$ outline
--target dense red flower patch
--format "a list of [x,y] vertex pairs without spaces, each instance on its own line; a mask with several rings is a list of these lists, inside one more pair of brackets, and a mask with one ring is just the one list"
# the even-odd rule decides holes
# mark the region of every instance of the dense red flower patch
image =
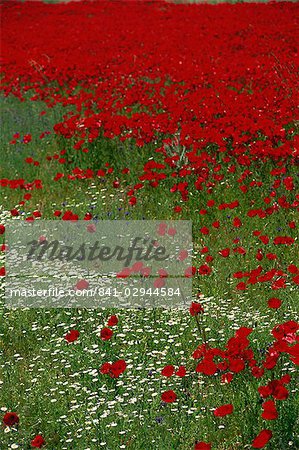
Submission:
[[[122,139],[135,138],[139,146],[156,140],[158,135],[171,136],[179,134],[179,142],[189,150],[186,156],[193,167],[200,167],[201,159],[198,155],[208,143],[214,142],[219,153],[229,149],[239,156],[239,163],[247,165],[248,157],[243,154],[260,157],[294,155],[294,141],[289,139],[284,126],[294,121],[297,103],[295,98],[296,72],[291,65],[298,55],[296,40],[296,5],[291,3],[224,5],[175,5],[163,2],[85,2],[55,5],[27,2],[23,4],[13,1],[3,3],[3,47],[2,52],[4,77],[2,81],[4,93],[21,97],[28,89],[32,94],[32,100],[43,99],[49,108],[58,103],[75,106],[75,113],[66,115],[64,121],[55,126],[55,132],[69,138],[76,136],[76,150],[83,149],[86,142],[91,142],[101,135],[109,137],[118,136]],[[145,179],[160,180],[156,170],[164,167],[145,167]],[[165,164],[175,166],[176,156],[166,158]],[[30,142],[32,136],[26,135],[26,143]],[[165,152],[166,140],[160,151]],[[18,38],[22,27],[22,40]]]

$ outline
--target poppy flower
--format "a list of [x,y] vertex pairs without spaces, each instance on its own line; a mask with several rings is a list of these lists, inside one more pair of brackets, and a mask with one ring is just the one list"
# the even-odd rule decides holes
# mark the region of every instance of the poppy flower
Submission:
[[161,374],[166,377],[171,377],[173,375],[174,371],[174,366],[172,365],[168,365],[166,366],[162,369]]
[[184,366],[180,366],[176,372],[175,371],[175,375],[182,378],[186,376],[186,368]]
[[201,233],[205,235],[208,235],[209,233],[209,229],[206,227],[202,227],[200,230]]
[[78,330],[70,330],[64,337],[66,341],[70,343],[76,341],[78,338],[80,334]]
[[296,274],[299,273],[299,268],[294,264],[290,264],[287,268],[288,272],[292,274]]
[[119,273],[117,273],[116,277],[119,278],[126,278],[130,276],[131,274],[131,269],[128,267],[123,268]]
[[285,400],[287,399],[289,395],[289,391],[280,383],[278,383],[273,389],[272,394],[273,398],[279,400]]
[[5,426],[7,426],[11,427],[18,424],[19,423],[19,419],[18,415],[14,412],[7,412],[4,416],[2,420],[2,421]]
[[243,360],[239,358],[237,359],[230,359],[229,364],[229,368],[231,372],[238,373],[244,370],[245,368],[245,364]]
[[234,409],[232,404],[226,404],[216,408],[217,409],[213,411],[215,417],[223,417],[227,415],[232,414],[232,413]]
[[280,380],[280,381],[282,384],[286,384],[290,383],[291,379],[291,375],[290,374],[286,374],[282,376]]
[[210,357],[205,357],[196,367],[196,372],[203,373],[204,375],[208,375],[210,376],[214,375],[217,371],[218,370],[217,366],[214,362]]
[[268,442],[269,442],[272,437],[272,431],[267,429],[264,429],[259,433],[253,441],[252,443],[252,447],[257,449],[264,448]]
[[215,221],[212,223],[212,227],[216,229],[218,229],[220,226],[220,221]]
[[133,197],[130,197],[129,202],[130,205],[132,206],[136,205],[137,201],[136,197],[135,196],[131,196]]
[[108,362],[104,362],[106,363],[103,363],[99,370],[100,370],[100,373],[105,374],[109,374],[111,368],[111,364]]
[[159,277],[161,278],[156,278],[154,281],[153,286],[154,284],[154,288],[159,288],[157,289],[164,287],[166,283],[164,279],[163,278],[165,277]]
[[179,213],[182,212],[182,208],[181,207],[177,205],[177,206],[174,207],[174,211],[175,213]]
[[195,316],[199,314],[204,312],[204,310],[201,304],[196,302],[192,302],[192,303],[189,310],[191,315],[191,316]]
[[179,261],[183,261],[187,258],[189,254],[187,250],[182,250],[179,252],[178,259]]
[[291,237],[287,236],[276,236],[273,241],[274,245],[290,245],[294,243],[295,239]]
[[280,299],[273,297],[268,300],[268,307],[272,309],[277,309],[281,306],[282,302]]
[[266,420],[273,420],[277,419],[278,415],[275,404],[273,400],[269,400],[265,402],[262,405],[263,410],[264,410],[261,417]]
[[192,357],[195,359],[200,359],[205,354],[207,349],[206,350],[206,345],[204,344],[201,345],[200,344],[194,352],[193,351]]
[[194,449],[195,450],[211,450],[212,447],[210,443],[207,443],[202,441],[197,443],[196,442]]
[[190,278],[194,276],[196,273],[196,267],[194,266],[189,266],[191,267],[187,267],[186,271],[185,269],[184,275],[186,278]]
[[23,143],[25,144],[29,144],[27,143],[31,142],[32,138],[31,134],[25,134],[23,137]]
[[201,275],[209,275],[212,271],[212,269],[206,264],[204,264],[199,267],[198,272]]
[[127,365],[125,361],[126,360],[121,359],[121,360],[116,361],[111,365],[110,372],[112,378],[118,378],[126,369]]
[[242,226],[242,221],[237,217],[233,219],[233,226],[236,228],[238,228]]
[[173,237],[174,236],[177,234],[177,230],[173,227],[170,227],[168,230],[168,235]]
[[259,235],[259,239],[263,244],[267,245],[269,242],[269,237],[265,235],[261,235],[260,237]]
[[228,384],[232,382],[234,375],[233,373],[227,372],[229,373],[222,374],[221,378],[221,382],[224,383],[228,383]]
[[101,328],[100,334],[100,338],[104,341],[111,339],[112,335],[113,335],[113,331],[109,328],[105,327],[102,330]]
[[177,396],[173,390],[170,390],[163,392],[161,396],[161,400],[166,403],[172,403],[176,401],[177,397]]
[[87,225],[86,230],[90,233],[95,233],[97,228],[96,229],[96,225],[93,223],[91,223]]
[[112,364],[108,362],[103,363],[99,370],[101,374],[107,374],[112,378],[118,378],[125,371],[127,366],[127,365],[124,359],[113,362]]
[[237,284],[236,289],[238,290],[242,290],[240,291],[246,290],[246,284],[245,282],[241,282]]
[[296,284],[298,285],[299,283],[299,275],[296,275],[296,276],[292,278],[292,281]]
[[[86,221],[91,221],[92,217],[93,217],[91,213],[89,212],[87,212],[84,217],[83,220]],[[92,232],[94,232],[96,228],[97,227],[93,227],[92,230]],[[87,231],[91,232],[90,231],[90,228],[89,230],[87,225]]]
[[82,279],[78,281],[75,287],[78,290],[83,290],[88,288],[89,286],[89,285],[88,281],[87,281],[83,279]]
[[108,318],[107,326],[116,326],[118,323],[118,317],[115,315],[111,315],[113,316],[110,316],[109,320]]
[[46,443],[42,435],[36,435],[34,439],[31,442],[31,447],[38,448],[40,448]]
[[218,253],[223,257],[228,257],[230,254],[230,250],[229,248],[225,248],[225,249],[219,251]]
[[260,368],[256,366],[254,366],[253,368],[252,366],[251,372],[254,377],[258,379],[259,378],[261,378],[264,374],[264,369],[262,368]]

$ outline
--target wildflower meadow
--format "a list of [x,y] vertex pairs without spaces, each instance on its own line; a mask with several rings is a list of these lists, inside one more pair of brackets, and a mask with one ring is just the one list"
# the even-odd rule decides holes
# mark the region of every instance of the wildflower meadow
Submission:
[[[297,2],[224,3],[214,4],[157,0],[82,1],[56,2],[1,0],[1,97],[0,194],[0,450],[42,448],[49,450],[245,450],[250,448],[272,450],[299,449],[299,398],[298,391],[299,337],[298,176],[299,150],[298,85],[299,12]],[[11,224],[23,222],[33,225],[48,220],[66,223],[84,222],[91,232],[104,221],[137,221],[141,232],[146,221],[158,221],[160,234],[173,238],[176,229],[165,225],[171,221],[192,221],[192,261],[183,276],[191,281],[190,302],[186,308],[140,307],[24,307],[7,306],[5,286],[9,271],[5,262],[11,249],[6,238]],[[75,290],[86,289],[88,282],[78,276]],[[165,268],[159,272],[159,289],[168,277]],[[149,293],[160,297],[162,289]]]

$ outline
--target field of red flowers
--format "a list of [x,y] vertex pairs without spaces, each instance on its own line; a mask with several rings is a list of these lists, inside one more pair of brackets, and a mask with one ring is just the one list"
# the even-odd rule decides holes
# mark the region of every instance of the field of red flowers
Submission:
[[298,174],[299,151],[298,84],[299,4],[286,2],[226,4],[179,4],[163,1],[87,1],[53,4],[13,1],[0,1],[2,18],[1,77],[0,222],[0,278],[5,281],[5,231],[11,220],[37,221],[42,219],[99,221],[104,219],[119,220],[193,220],[193,264],[185,276],[193,278],[193,301],[188,311],[64,310],[9,309],[0,305],[0,404],[3,425],[0,435],[0,449],[46,448],[56,450],[132,449],[229,450],[255,448],[282,450],[299,448],[298,387],[299,341]]

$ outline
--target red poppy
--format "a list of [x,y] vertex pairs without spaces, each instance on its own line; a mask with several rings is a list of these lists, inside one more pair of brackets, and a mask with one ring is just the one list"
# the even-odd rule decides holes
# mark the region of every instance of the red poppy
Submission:
[[192,302],[192,303],[189,310],[192,317],[193,316],[197,316],[199,314],[204,312],[204,310],[201,304],[196,302]]
[[269,308],[276,309],[277,309],[281,306],[282,302],[280,299],[273,297],[268,300],[268,304]]
[[177,397],[177,396],[173,390],[170,390],[163,392],[161,396],[161,400],[166,403],[172,403],[176,401]]
[[299,273],[299,268],[294,264],[290,264],[287,268],[288,272],[292,274],[296,274]]
[[261,235],[263,236],[259,236],[259,240],[264,244],[265,244],[265,245],[269,243],[269,237],[265,235]]
[[215,417],[223,417],[227,415],[232,414],[232,413],[234,409],[232,404],[226,404],[219,407],[213,412]]
[[209,229],[206,227],[202,227],[200,230],[202,234],[207,235],[209,234]]
[[108,318],[107,326],[116,326],[118,323],[118,317],[115,315],[111,315],[113,316],[110,316],[109,320]]
[[103,363],[99,370],[100,370],[100,373],[105,374],[109,374],[111,368],[111,364],[108,362],[104,362],[106,363]]
[[201,275],[209,275],[212,271],[212,269],[206,264],[199,266],[198,273]]
[[7,426],[11,427],[18,424],[19,423],[19,419],[18,415],[14,412],[7,412],[4,416],[2,420],[2,421],[5,426]]
[[228,384],[232,382],[234,375],[233,373],[227,372],[229,373],[222,374],[221,378],[221,382],[224,383],[228,383]]
[[252,447],[257,449],[264,448],[268,442],[269,442],[272,437],[272,431],[267,429],[263,429],[253,441],[252,443]]
[[178,213],[182,212],[182,208],[179,206],[175,206],[174,208],[174,212],[177,213]]
[[194,276],[196,273],[196,267],[192,266],[189,267],[185,270],[184,275],[186,278],[190,278]]
[[211,450],[212,447],[210,443],[207,443],[202,441],[197,443],[196,442],[194,449],[195,450]]
[[230,254],[230,249],[228,248],[224,248],[226,249],[221,250],[218,252],[221,256],[226,257],[228,257]]
[[175,375],[182,378],[186,376],[186,368],[184,366],[180,366],[176,372],[175,371]]
[[131,198],[130,196],[129,203],[132,207],[133,206],[137,203],[137,200],[135,196],[132,196]]
[[23,137],[23,143],[28,144],[30,142],[31,142],[32,139],[31,134],[25,134]]
[[89,286],[89,282],[83,279],[82,279],[78,281],[75,287],[78,290],[83,290],[88,288]]
[[163,285],[164,287],[166,283],[164,279],[162,278],[164,277],[159,277],[161,278],[156,278],[154,281],[153,286],[154,284],[154,288],[158,288],[158,289],[163,287]]
[[262,368],[260,368],[256,366],[254,366],[253,368],[252,366],[251,372],[254,377],[258,379],[259,378],[261,378],[264,374],[264,369]]
[[112,335],[113,335],[113,331],[109,328],[105,327],[102,330],[101,328],[100,337],[103,341],[105,341],[111,339]]
[[241,220],[237,217],[233,219],[233,226],[237,228],[238,228],[242,226],[242,224]]
[[244,370],[245,368],[245,364],[243,360],[239,358],[237,359],[230,359],[229,362],[229,369],[231,372],[238,373]]
[[178,259],[179,261],[183,261],[187,258],[189,254],[187,250],[182,250],[179,252]]
[[93,233],[96,232],[96,225],[93,223],[89,223],[91,224],[88,224],[86,228],[89,233]]
[[127,365],[125,361],[126,360],[121,359],[113,363],[110,368],[110,373],[112,378],[118,378],[126,369]]
[[31,442],[31,447],[38,448],[40,448],[46,443],[42,435],[36,435],[34,439]]
[[245,282],[241,282],[237,284],[236,289],[239,290],[246,290],[246,284]]
[[66,341],[70,343],[76,341],[78,338],[80,334],[78,330],[70,330],[64,337]]
[[162,369],[161,374],[166,377],[171,377],[173,375],[174,371],[174,366],[172,365],[168,365],[166,366]]
[[275,404],[273,400],[269,400],[265,402],[262,405],[263,410],[264,410],[262,414],[262,418],[266,420],[273,420],[277,419],[278,415]]
[[205,357],[196,367],[196,372],[202,373],[205,375],[210,375],[210,376],[214,375],[217,371],[218,370],[217,366],[214,362],[210,357]]

